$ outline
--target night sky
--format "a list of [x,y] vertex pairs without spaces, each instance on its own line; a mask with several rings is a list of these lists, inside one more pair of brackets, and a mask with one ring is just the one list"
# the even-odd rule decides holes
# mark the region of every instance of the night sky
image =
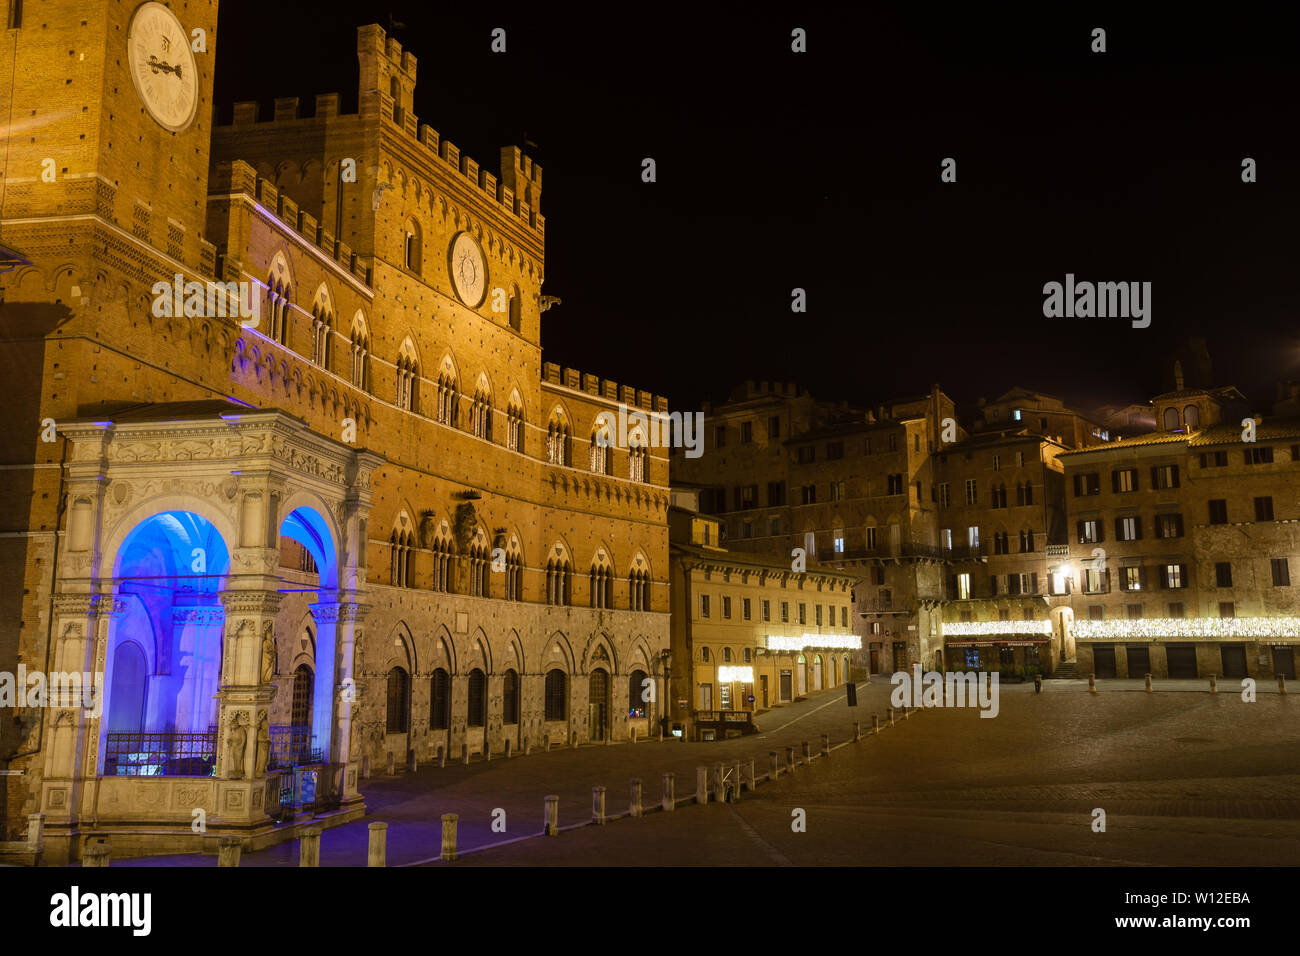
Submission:
[[[1021,384],[1084,403],[1144,401],[1162,387],[1167,356],[1184,336],[1206,336],[1220,384],[1237,384],[1265,411],[1279,378],[1300,377],[1295,221],[1300,193],[1296,92],[1300,87],[1300,31],[1292,19],[1236,7],[1138,18],[1131,12],[941,12],[934,8],[833,11],[802,4],[711,8],[644,3],[593,7],[392,1],[377,6],[279,0],[264,4],[228,1],[221,4],[216,101],[221,123],[229,123],[233,101],[298,95],[309,111],[316,92],[341,92],[343,111],[356,110],[355,26],[394,17],[407,26],[394,34],[418,59],[417,116],[494,172],[499,146],[531,139],[546,173],[541,208],[547,219],[547,279],[543,291],[564,301],[543,317],[543,358],[668,395],[673,407],[689,409],[746,379],[796,380],[819,396],[863,403],[921,392],[937,381],[961,403]],[[1124,319],[1045,319],[1042,286],[1069,273],[1084,281],[1152,281],[1152,325],[1136,330]],[[808,314],[789,311],[793,287],[807,289]],[[957,183],[940,183],[942,158],[957,159]],[[1092,28],[1106,28],[1108,53],[1090,52]],[[490,53],[490,31],[507,30],[507,54]],[[1242,158],[1258,161],[1258,183],[1241,183]],[[790,31],[808,31],[808,53],[792,54]],[[644,157],[656,159],[658,182],[640,181]]]

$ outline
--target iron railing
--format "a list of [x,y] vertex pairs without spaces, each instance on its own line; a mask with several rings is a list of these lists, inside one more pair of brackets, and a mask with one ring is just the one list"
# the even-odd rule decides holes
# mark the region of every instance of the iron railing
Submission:
[[215,772],[217,733],[213,731],[205,733],[112,732],[107,734],[104,762],[104,776],[211,777]]
[[315,738],[309,726],[278,725],[270,727],[271,743],[271,753],[267,769],[285,769],[303,765],[324,763],[323,750],[315,746]]

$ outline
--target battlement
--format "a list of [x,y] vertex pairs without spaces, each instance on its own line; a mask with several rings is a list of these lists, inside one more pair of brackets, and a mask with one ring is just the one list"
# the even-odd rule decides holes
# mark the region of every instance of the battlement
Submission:
[[[365,118],[376,117],[390,131],[394,129],[412,138],[421,149],[417,150],[430,164],[447,168],[528,231],[543,240],[546,220],[539,210],[544,169],[515,145],[500,149],[500,176],[489,172],[427,124],[420,123],[412,108],[417,60],[377,24],[358,27],[359,89],[359,113],[339,114],[339,93],[317,94],[314,117],[304,117],[297,97],[276,98],[272,122],[319,122],[346,116]],[[242,128],[260,124],[259,102],[235,102],[232,128]]]
[[299,208],[289,196],[279,193],[274,183],[257,175],[255,169],[248,163],[238,160],[220,163],[215,167],[209,181],[210,198],[228,195],[245,195],[261,206],[267,213],[276,217],[289,230],[298,234],[356,278],[368,286],[372,283],[372,262],[354,253],[348,244],[338,239],[320,225],[313,216]]
[[409,52],[404,52],[399,41],[386,35],[386,31],[377,23],[358,27],[357,50],[359,57],[367,55],[383,56],[394,69],[407,76],[413,83],[416,77],[417,58]]
[[542,367],[542,381],[580,391],[614,402],[621,402],[630,408],[636,407],[657,412],[668,412],[668,401],[666,397],[628,386],[571,368],[564,368],[555,363],[543,362]]

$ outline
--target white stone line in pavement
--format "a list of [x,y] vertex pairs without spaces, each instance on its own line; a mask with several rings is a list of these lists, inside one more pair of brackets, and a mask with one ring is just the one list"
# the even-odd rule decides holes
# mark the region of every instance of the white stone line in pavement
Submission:
[[728,808],[734,819],[746,836],[760,848],[770,858],[779,865],[790,866],[794,863],[772,845],[762,838],[760,834],[740,816],[733,806],[728,804]]
[[766,730],[754,739],[762,739],[770,734],[773,734],[813,714],[814,713],[846,698],[843,694],[791,720],[784,724],[770,730]]

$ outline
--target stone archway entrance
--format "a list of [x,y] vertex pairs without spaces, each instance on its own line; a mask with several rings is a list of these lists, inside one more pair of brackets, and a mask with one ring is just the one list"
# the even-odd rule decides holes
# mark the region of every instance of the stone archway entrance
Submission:
[[[134,851],[149,853],[152,846],[195,850],[224,833],[276,843],[274,820],[285,781],[305,748],[275,746],[275,725],[310,712],[316,805],[337,808],[337,823],[364,813],[351,754],[352,673],[354,644],[364,610],[358,589],[370,503],[369,476],[384,460],[309,431],[285,414],[213,402],[206,406],[154,406],[118,421],[79,421],[59,425],[70,446],[63,479],[68,522],[52,599],[56,659],[105,676],[102,713],[80,708],[59,711],[43,745],[45,771],[37,798],[46,817],[47,857],[53,862],[76,860],[83,840],[106,828],[130,824],[145,832]],[[293,661],[301,622],[308,613],[316,622],[314,679],[292,706]],[[285,536],[299,542],[310,559],[287,569],[280,545]],[[180,806],[205,810],[207,834],[196,832],[174,812]]]
[[589,709],[589,733],[591,741],[606,740],[610,732],[610,674],[602,668],[597,668],[590,674]]

